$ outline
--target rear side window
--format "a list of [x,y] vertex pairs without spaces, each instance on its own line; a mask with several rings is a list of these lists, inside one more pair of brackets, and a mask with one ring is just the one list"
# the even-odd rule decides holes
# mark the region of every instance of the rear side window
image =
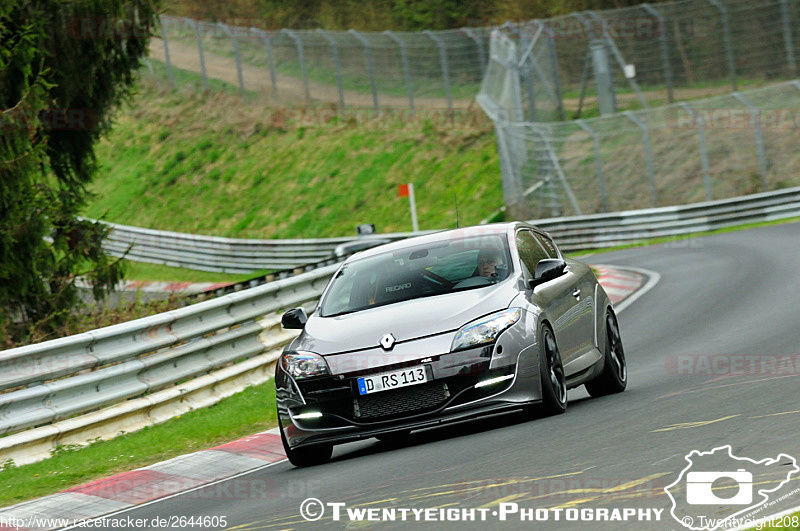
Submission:
[[548,254],[549,258],[555,259],[559,257],[557,249],[552,239],[545,235],[538,233],[533,233],[535,237],[544,249]]
[[533,277],[537,263],[541,260],[551,258],[542,246],[530,231],[524,230],[517,233],[516,239],[516,243],[522,263],[529,277]]

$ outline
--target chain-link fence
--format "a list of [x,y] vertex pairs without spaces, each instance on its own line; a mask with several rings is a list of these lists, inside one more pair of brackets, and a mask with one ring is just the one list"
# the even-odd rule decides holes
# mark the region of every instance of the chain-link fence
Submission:
[[511,122],[496,114],[496,130],[507,209],[514,218],[528,219],[615,211],[698,202],[781,188],[798,184],[800,125],[800,81],[791,81],[743,92],[583,120],[559,122]]
[[[504,33],[518,44],[520,73],[523,79],[523,92],[541,96],[526,103],[526,119],[533,121],[564,120],[564,114],[556,115],[552,110],[554,98],[574,118],[598,113],[596,109],[587,109],[607,82],[610,89],[610,111],[645,108],[708,95],[728,93],[797,77],[796,59],[800,51],[797,28],[800,23],[800,8],[798,0],[682,0],[603,11],[587,11],[540,21],[503,26]],[[546,102],[544,114],[538,110],[539,101]],[[536,92],[536,82],[547,86]],[[603,101],[597,101],[598,110],[603,112]],[[532,84],[533,88],[525,90],[524,83]],[[532,41],[534,53],[529,50]]]
[[[598,12],[588,11],[549,19],[503,24],[502,29],[517,45],[525,119],[539,121],[563,120],[567,116],[592,114],[599,78],[609,77],[614,108],[631,110],[689,99],[709,93],[722,94],[796,77],[800,46],[800,0],[681,0]],[[192,77],[208,89],[210,80],[224,81],[244,91],[264,92],[281,101],[305,104],[313,102],[331,103],[341,107],[373,107],[454,109],[468,107],[478,92],[488,62],[490,26],[431,32],[377,32],[258,29],[258,21],[240,21],[229,25],[161,16],[160,39],[152,40],[151,61],[175,82]]]
[[194,74],[207,90],[211,78],[239,86],[241,91],[265,92],[280,101],[304,104],[315,102],[331,103],[341,107],[371,107],[377,110],[383,107],[410,109],[424,108],[447,109],[466,108],[473,102],[483,77],[488,51],[488,35],[482,28],[418,32],[373,32],[309,30],[289,30],[269,31],[256,28],[195,21],[189,19],[161,16],[160,39],[153,39],[150,60],[164,61],[169,79],[174,82],[176,69]]

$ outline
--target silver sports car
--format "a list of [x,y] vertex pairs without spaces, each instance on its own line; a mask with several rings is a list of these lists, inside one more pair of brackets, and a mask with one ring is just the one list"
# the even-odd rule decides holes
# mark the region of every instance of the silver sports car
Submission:
[[583,385],[593,397],[624,391],[627,381],[626,363],[619,330],[611,302],[588,265],[564,257],[550,237],[532,225],[516,222],[440,232],[380,246],[352,255],[333,276],[310,317],[300,308],[287,311],[282,320],[283,327],[303,331],[287,346],[277,364],[275,380],[280,431],[287,456],[296,467],[318,464],[330,460],[333,445],[374,436],[381,440],[402,438],[413,430],[504,411],[521,409],[534,415],[562,414],[567,406],[567,389]]

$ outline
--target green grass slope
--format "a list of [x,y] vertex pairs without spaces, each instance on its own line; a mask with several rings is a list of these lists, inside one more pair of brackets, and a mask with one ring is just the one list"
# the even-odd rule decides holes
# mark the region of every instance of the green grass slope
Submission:
[[250,95],[243,102],[234,91],[199,94],[190,87],[175,91],[151,79],[144,79],[133,102],[119,112],[113,131],[97,150],[101,169],[91,189],[96,195],[87,208],[86,215],[120,223],[166,230],[245,238],[310,238],[354,235],[357,223],[374,223],[378,232],[411,231],[408,198],[397,198],[397,184],[414,182],[420,229],[455,227],[454,192],[458,197],[461,225],[475,224],[502,205],[502,190],[493,127],[478,109],[458,114],[451,121],[443,115],[415,116],[387,111],[377,116],[367,111],[338,116],[331,108],[290,110],[277,109]]

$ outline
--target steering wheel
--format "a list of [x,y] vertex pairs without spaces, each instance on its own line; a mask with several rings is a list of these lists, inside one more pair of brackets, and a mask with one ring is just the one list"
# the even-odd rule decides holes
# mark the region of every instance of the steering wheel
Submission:
[[442,276],[428,270],[424,270],[423,275],[428,277],[442,284],[445,288],[450,289],[454,287],[456,284]]

